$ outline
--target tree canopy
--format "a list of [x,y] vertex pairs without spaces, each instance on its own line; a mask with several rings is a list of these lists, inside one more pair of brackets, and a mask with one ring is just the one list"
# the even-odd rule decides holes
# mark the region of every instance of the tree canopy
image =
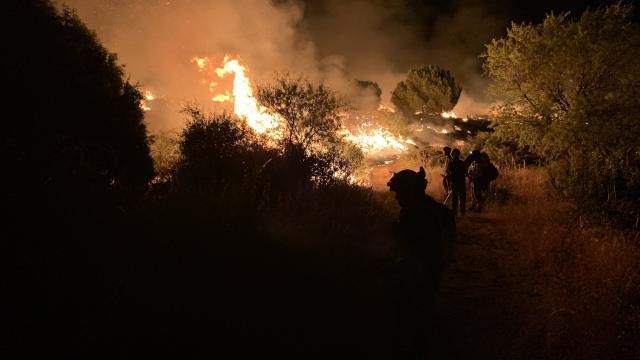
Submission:
[[392,94],[391,100],[398,110],[407,116],[411,118],[418,114],[439,114],[444,111],[451,111],[459,99],[462,90],[454,78],[449,71],[434,65],[422,65],[422,66],[410,69],[405,80],[398,83]]
[[301,145],[305,149],[318,143],[333,139],[340,126],[340,119],[339,112],[346,106],[336,95],[322,84],[317,86],[306,80],[292,78],[288,76],[280,76],[274,83],[258,87],[256,96],[259,102],[274,114],[278,114],[284,121],[282,130],[283,134],[283,141],[289,144]]
[[631,5],[619,3],[587,11],[578,17],[572,17],[567,13],[550,15],[540,24],[513,24],[505,38],[494,40],[486,47],[484,69],[494,81],[493,90],[507,101],[498,110],[495,136],[533,150],[547,161],[555,184],[567,193],[582,198],[599,199],[622,193],[631,194],[640,183],[638,168],[640,157],[640,123],[636,120],[640,109],[640,32],[631,19],[633,9]]
[[[346,143],[337,133],[342,125],[340,112],[346,108],[347,103],[333,92],[322,84],[316,85],[306,80],[285,75],[278,77],[274,83],[258,87],[256,96],[261,105],[267,108],[270,113],[277,114],[284,120],[280,130],[282,135],[281,146],[287,162],[293,163],[295,167],[308,168],[308,174],[320,183],[332,182],[335,177],[345,179],[361,164],[363,158],[361,152],[354,145]],[[302,179],[307,176],[301,175]]]

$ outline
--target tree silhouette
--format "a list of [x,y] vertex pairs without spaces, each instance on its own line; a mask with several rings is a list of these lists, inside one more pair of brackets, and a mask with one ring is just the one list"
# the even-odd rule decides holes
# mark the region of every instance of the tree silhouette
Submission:
[[282,134],[281,145],[283,156],[279,161],[283,162],[282,168],[294,178],[296,182],[304,183],[313,180],[317,183],[330,183],[337,179],[345,180],[362,164],[363,158],[361,151],[351,144],[346,143],[337,133],[342,124],[340,114],[347,106],[346,102],[324,85],[315,85],[304,79],[281,76],[276,79],[275,83],[259,87],[257,93],[257,100],[272,113],[277,114],[284,120],[280,130]]
[[337,96],[322,84],[316,86],[308,81],[301,79],[297,79],[285,76],[278,77],[275,83],[259,87],[257,91],[257,100],[272,113],[277,114],[283,119],[283,140],[285,147],[293,145],[301,146],[305,151],[318,144],[333,141],[336,137],[336,132],[340,127],[340,117],[339,112],[346,106]]
[[253,176],[272,157],[277,156],[277,151],[267,148],[265,140],[253,131],[245,122],[226,113],[218,114],[207,114],[195,106],[190,105],[185,107],[182,112],[188,116],[188,122],[179,139],[179,145],[181,157],[177,165],[178,179],[182,187],[196,188],[204,188],[216,185],[215,181],[226,180],[241,181],[248,176]]
[[[44,0],[22,2],[11,2],[6,19],[2,21],[3,33],[12,35],[5,38],[2,76],[6,92],[2,151],[5,169],[1,187],[18,203],[25,203],[30,199],[41,205],[42,200],[54,207],[80,213],[85,210],[128,205],[144,194],[153,175],[153,165],[150,157],[147,134],[140,105],[141,93],[125,79],[123,67],[117,64],[117,57],[102,46],[93,32],[68,8],[58,11],[51,2]],[[29,22],[27,30],[25,23],[27,18]]]
[[419,67],[410,69],[405,80],[398,83],[392,94],[391,102],[406,116],[411,118],[418,114],[439,114],[443,111],[451,111],[456,104],[461,94],[461,89],[450,72],[435,65],[424,65]]

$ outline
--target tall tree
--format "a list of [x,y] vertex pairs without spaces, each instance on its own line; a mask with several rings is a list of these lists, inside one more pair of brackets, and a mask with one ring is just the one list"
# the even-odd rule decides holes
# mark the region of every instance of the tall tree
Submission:
[[411,118],[418,114],[439,114],[444,111],[451,111],[459,99],[462,90],[454,78],[449,71],[434,65],[424,65],[409,70],[406,79],[398,83],[392,94],[391,101],[402,113]]
[[84,210],[126,205],[142,195],[153,175],[153,165],[149,153],[148,139],[140,105],[142,97],[136,87],[128,82],[116,56],[103,47],[93,32],[68,8],[58,11],[48,0],[12,1],[0,26],[4,36],[3,46],[5,55],[1,72],[5,88],[4,127],[1,137],[3,164],[2,191],[21,204],[33,201],[32,206],[53,206],[58,213],[65,209],[84,214]]

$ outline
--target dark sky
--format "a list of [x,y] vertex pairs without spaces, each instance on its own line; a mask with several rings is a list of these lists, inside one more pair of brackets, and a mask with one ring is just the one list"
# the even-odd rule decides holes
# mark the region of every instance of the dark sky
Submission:
[[[428,43],[441,33],[438,28],[442,25],[441,19],[455,16],[466,9],[477,9],[486,16],[474,18],[470,17],[466,21],[474,23],[473,28],[480,30],[480,39],[483,44],[495,37],[502,36],[506,33],[506,29],[511,22],[540,23],[549,12],[559,13],[568,11],[576,16],[588,8],[594,8],[610,4],[615,1],[591,0],[531,0],[527,1],[507,0],[374,0],[367,1],[351,0],[300,0],[304,5],[304,19],[302,25],[315,37],[321,40],[326,37],[327,28],[321,25],[326,18],[335,18],[337,8],[350,8],[348,4],[367,3],[368,7],[376,8],[385,13],[385,21],[381,26],[384,30],[394,31],[393,27],[406,26],[421,40]],[[360,15],[356,13],[351,17],[347,17],[344,21],[357,22]],[[638,21],[638,13],[636,9],[634,21]]]
[[559,13],[569,11],[577,16],[589,7],[593,8],[611,3],[611,1],[548,0],[530,1],[496,0],[457,0],[453,1],[437,0],[426,1],[412,0],[373,0],[369,1],[347,0],[303,0],[304,15],[299,27],[317,46],[321,57],[330,57],[335,54],[343,55],[345,69],[374,69],[386,66],[397,72],[405,72],[412,66],[424,63],[435,63],[451,70],[462,83],[467,92],[481,99],[487,82],[482,79],[481,63],[479,56],[491,39],[504,36],[511,21],[540,23],[549,12]]

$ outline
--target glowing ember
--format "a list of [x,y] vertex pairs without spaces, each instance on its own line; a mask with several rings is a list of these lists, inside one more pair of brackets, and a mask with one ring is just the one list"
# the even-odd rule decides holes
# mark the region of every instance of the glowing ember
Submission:
[[378,108],[378,111],[384,111],[391,112],[395,112],[395,109],[389,106],[384,104],[380,104]]
[[448,111],[448,112],[443,111],[441,114],[441,117],[446,118],[457,118],[456,114],[452,111]]
[[389,152],[403,152],[407,151],[407,143],[416,144],[410,140],[406,140],[401,136],[394,135],[387,129],[383,127],[376,127],[369,123],[365,123],[360,126],[355,134],[345,128],[341,129],[338,133],[340,135],[347,141],[354,143],[362,150],[365,155],[371,155],[376,153]]
[[200,72],[205,72],[210,63],[209,59],[205,57],[205,58],[194,57],[191,62],[196,64]]
[[149,106],[148,102],[155,100],[155,96],[148,90],[143,91],[143,98],[140,102],[140,108],[144,111],[150,111],[151,107]]
[[227,93],[223,94],[219,94],[213,97],[212,98],[211,100],[215,102],[221,102],[230,101],[231,99],[231,95]]

